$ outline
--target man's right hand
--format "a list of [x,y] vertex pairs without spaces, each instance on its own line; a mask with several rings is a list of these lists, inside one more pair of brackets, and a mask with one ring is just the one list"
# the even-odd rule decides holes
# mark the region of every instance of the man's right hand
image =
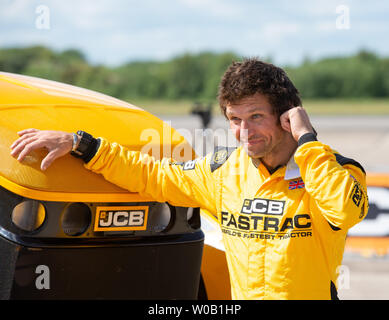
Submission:
[[72,150],[73,142],[73,134],[71,133],[60,131],[52,131],[33,129],[26,129],[18,132],[19,137],[11,146],[11,155],[19,161],[21,162],[25,157],[33,151],[40,148],[46,148],[48,152],[47,156],[41,161],[41,170],[46,170],[52,163],[56,159],[67,154]]

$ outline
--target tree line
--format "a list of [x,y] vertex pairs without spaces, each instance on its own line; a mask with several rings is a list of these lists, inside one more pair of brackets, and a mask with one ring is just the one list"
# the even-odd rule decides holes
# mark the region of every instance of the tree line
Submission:
[[[232,61],[243,58],[234,52],[217,53],[205,52],[195,54],[187,53],[179,55],[167,61],[136,61],[127,63],[117,67],[90,64],[83,53],[78,50],[71,49],[60,52],[41,46],[33,46],[24,48],[6,48],[0,49],[0,71],[29,75],[62,82],[86,88],[107,94],[123,100],[131,101],[135,99],[186,99],[197,100],[201,99],[212,100],[216,98],[218,85],[222,75]],[[299,90],[303,98],[378,98],[389,97],[389,58],[381,57],[370,51],[362,50],[353,55],[328,57],[314,61],[307,59],[298,66],[282,66],[286,71]]]

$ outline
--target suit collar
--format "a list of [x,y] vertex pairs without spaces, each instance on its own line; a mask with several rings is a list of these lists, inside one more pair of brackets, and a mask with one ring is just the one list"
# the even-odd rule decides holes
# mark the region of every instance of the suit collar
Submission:
[[285,174],[284,180],[290,180],[295,179],[301,177],[300,169],[294,159],[294,152],[287,164]]

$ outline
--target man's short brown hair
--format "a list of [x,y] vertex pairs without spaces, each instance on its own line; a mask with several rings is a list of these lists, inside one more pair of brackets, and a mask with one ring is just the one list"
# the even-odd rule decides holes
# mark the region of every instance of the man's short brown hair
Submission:
[[253,95],[259,93],[267,96],[275,114],[279,116],[286,111],[294,107],[302,105],[298,90],[295,87],[284,70],[269,63],[264,62],[256,58],[248,58],[240,62],[233,62],[223,76],[219,88],[218,96],[220,108],[226,117],[226,108],[228,104],[233,104],[238,102],[242,99]]

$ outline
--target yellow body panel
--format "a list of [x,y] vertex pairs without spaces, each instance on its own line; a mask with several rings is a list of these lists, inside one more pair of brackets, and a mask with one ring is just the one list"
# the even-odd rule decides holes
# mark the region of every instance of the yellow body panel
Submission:
[[[158,155],[166,157],[173,157],[172,148],[178,145],[187,144],[181,135],[158,118],[139,108],[114,98],[92,91],[56,82],[30,77],[0,72],[0,93],[1,97],[0,114],[0,185],[17,194],[30,198],[43,200],[62,201],[149,201],[153,199],[129,192],[108,182],[101,176],[84,169],[82,161],[71,156],[67,155],[57,160],[44,172],[40,170],[40,164],[47,152],[41,149],[32,153],[21,164],[10,155],[10,146],[18,137],[17,132],[24,129],[31,128],[46,130],[60,130],[70,132],[81,130],[88,132],[96,137],[102,136],[134,150],[140,150],[146,145],[148,154],[158,149],[159,153],[153,152],[153,156]],[[191,158],[195,157],[193,152]]]
[[203,257],[201,268],[201,273],[204,281],[208,299],[213,300],[231,300],[231,290],[228,270],[225,252],[209,245],[204,244]]

